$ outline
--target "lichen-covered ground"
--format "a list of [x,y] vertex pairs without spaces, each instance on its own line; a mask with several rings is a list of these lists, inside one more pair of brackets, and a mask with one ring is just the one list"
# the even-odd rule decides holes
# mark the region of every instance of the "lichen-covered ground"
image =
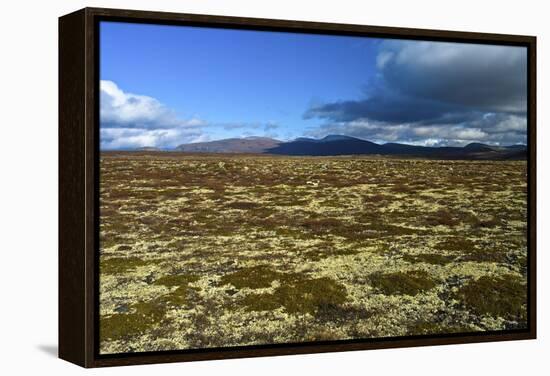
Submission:
[[100,353],[115,353],[200,348],[510,329],[526,328],[526,162],[400,160],[360,157],[285,157],[156,153],[103,153],[101,157],[100,284]]

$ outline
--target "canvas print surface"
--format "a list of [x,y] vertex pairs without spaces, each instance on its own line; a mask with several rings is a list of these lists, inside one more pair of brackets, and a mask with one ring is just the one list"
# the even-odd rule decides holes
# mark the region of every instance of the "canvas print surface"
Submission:
[[177,26],[105,22],[100,23],[100,115],[99,354],[105,354],[398,337],[521,330],[527,328],[527,51],[525,47]]

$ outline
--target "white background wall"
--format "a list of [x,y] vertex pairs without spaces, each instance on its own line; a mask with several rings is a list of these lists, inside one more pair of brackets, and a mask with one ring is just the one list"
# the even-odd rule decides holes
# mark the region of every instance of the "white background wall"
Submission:
[[87,374],[147,375],[153,373],[171,374],[278,375],[292,374],[337,375],[349,374],[464,375],[496,374],[500,375],[543,374],[550,355],[549,300],[550,263],[547,255],[550,185],[550,152],[548,95],[550,58],[550,27],[544,1],[466,0],[455,1],[427,0],[402,1],[384,0],[363,1],[235,0],[106,0],[102,1],[60,0],[42,1],[12,0],[3,2],[0,38],[0,104],[0,216],[2,223],[0,234],[0,373],[7,375],[31,372],[62,375],[84,373],[82,369],[56,358],[57,322],[57,17],[86,6],[121,8],[347,23],[536,35],[538,39],[538,202],[539,340],[532,341],[448,346],[218,361],[90,370]]

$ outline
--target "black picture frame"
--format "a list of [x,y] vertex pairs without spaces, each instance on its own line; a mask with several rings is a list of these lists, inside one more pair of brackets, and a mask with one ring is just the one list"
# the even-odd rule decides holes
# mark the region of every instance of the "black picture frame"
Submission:
[[[84,367],[94,367],[171,362],[359,350],[513,340],[536,339],[536,89],[536,37],[526,36],[388,27],[204,15],[114,9],[86,8],[59,18],[59,357]],[[99,45],[98,24],[102,21],[115,21],[172,25],[184,25],[321,34],[367,36],[374,37],[524,46],[528,51],[528,298],[528,328],[524,330],[402,337],[276,345],[255,346],[110,355],[100,355],[98,351],[98,286],[99,194],[99,66],[98,57]]]

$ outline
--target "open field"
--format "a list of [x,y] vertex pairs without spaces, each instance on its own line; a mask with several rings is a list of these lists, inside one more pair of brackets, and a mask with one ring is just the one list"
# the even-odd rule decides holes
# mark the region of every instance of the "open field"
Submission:
[[283,157],[252,155],[224,155],[122,152],[101,154],[100,293],[100,353],[132,352],[360,338],[513,329],[526,327],[526,161],[460,161],[404,160],[363,157]]

